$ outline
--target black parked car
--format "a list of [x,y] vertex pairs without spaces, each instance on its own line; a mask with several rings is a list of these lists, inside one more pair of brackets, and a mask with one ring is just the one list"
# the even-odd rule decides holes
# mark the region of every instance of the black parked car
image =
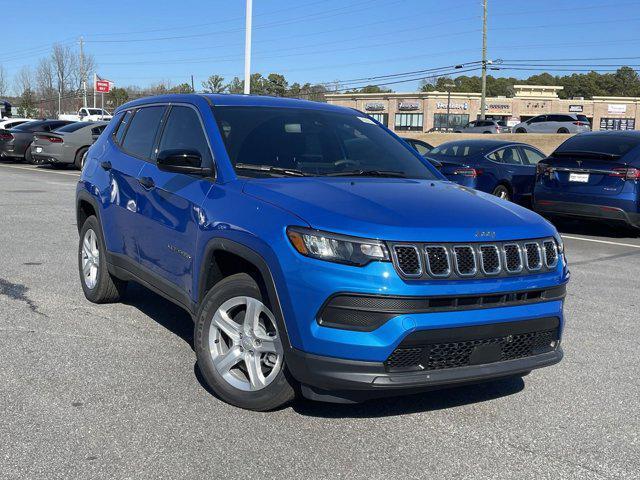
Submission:
[[39,120],[28,122],[8,130],[0,130],[0,157],[5,158],[10,158],[16,160],[25,160],[31,164],[33,161],[30,150],[30,146],[34,139],[34,133],[39,132],[50,132],[74,122],[65,120]]

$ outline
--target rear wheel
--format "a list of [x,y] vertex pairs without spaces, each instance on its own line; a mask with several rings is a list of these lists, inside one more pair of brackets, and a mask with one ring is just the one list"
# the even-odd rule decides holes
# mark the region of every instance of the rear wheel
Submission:
[[83,167],[86,159],[86,155],[88,151],[88,148],[84,147],[84,148],[79,149],[75,156],[74,164],[75,166],[78,170],[82,170]]
[[560,128],[557,132],[559,134],[567,134],[569,133],[568,129],[564,128]]
[[492,193],[493,195],[505,200],[511,200],[511,195],[509,189],[504,185],[498,185],[494,190]]
[[242,408],[259,411],[273,410],[294,399],[294,382],[286,370],[282,340],[284,333],[279,331],[274,315],[264,302],[260,289],[251,276],[241,273],[227,277],[214,286],[206,295],[196,319],[194,337],[198,366],[207,384],[215,394],[228,403]]
[[80,239],[78,253],[78,264],[82,288],[86,298],[93,303],[109,303],[118,301],[125,291],[127,283],[110,275],[106,265],[106,250],[99,223],[95,216],[89,216],[85,222],[80,232]]
[[522,134],[527,132],[526,131],[524,128],[520,127],[521,128],[516,129],[516,132],[514,133],[518,133]]

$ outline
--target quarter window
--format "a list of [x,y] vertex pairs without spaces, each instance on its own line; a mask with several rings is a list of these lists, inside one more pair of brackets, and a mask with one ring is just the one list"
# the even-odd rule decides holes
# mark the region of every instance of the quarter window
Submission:
[[154,142],[160,123],[165,111],[165,106],[155,106],[151,107],[147,107],[137,110],[131,121],[122,144],[123,149],[132,155],[144,159],[148,159],[151,155]]
[[179,149],[177,150],[185,150],[187,149],[199,151],[202,159],[209,159],[210,155],[209,146],[198,115],[192,108],[183,106],[175,106],[171,108],[159,147],[159,151]]
[[536,150],[526,147],[522,147],[524,164],[535,165],[546,157],[540,152]]
[[122,118],[114,134],[115,142],[122,146],[122,141],[128,125],[130,121],[133,114],[132,111],[127,111]]

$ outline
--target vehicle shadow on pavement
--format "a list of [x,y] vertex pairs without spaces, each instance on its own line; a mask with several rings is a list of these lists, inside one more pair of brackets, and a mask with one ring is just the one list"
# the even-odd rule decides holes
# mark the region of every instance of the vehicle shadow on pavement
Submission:
[[142,286],[134,282],[130,282],[122,302],[137,309],[168,330],[181,338],[193,349],[193,322],[190,316],[186,311],[160,296]]
[[371,400],[360,404],[333,404],[316,402],[298,398],[291,406],[294,411],[301,415],[326,418],[370,418],[385,417],[442,410],[480,402],[488,401],[518,393],[524,389],[524,381],[520,376],[483,383],[439,390],[435,390],[411,395]]
[[601,220],[588,220],[564,218],[560,219],[553,218],[551,221],[561,234],[573,234],[590,236],[605,237],[617,239],[632,238],[636,238],[640,236],[640,231],[631,228],[620,222]]

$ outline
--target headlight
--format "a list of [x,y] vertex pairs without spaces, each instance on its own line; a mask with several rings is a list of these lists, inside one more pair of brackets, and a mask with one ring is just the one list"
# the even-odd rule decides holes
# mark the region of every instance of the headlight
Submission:
[[293,246],[300,254],[317,259],[352,265],[363,266],[372,261],[389,261],[389,255],[386,246],[378,240],[365,239],[298,227],[288,227],[287,235]]

